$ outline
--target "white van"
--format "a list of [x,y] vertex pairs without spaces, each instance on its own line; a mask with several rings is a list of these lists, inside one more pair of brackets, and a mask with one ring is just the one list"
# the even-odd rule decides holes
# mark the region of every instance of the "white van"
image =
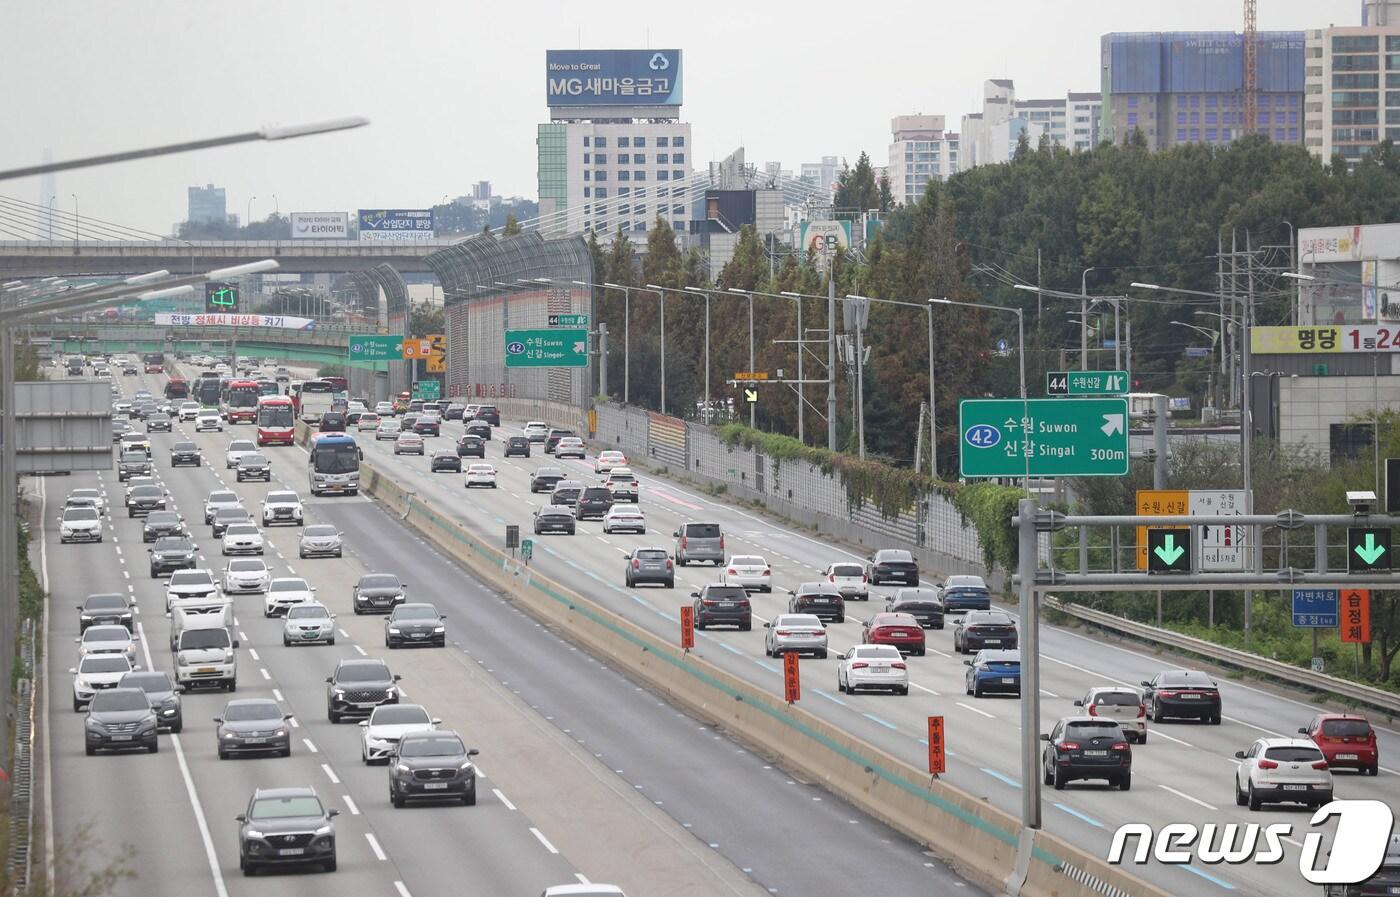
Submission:
[[[170,614],[171,624],[171,634],[170,639],[171,651],[175,650],[181,633],[187,630],[221,628],[231,629],[235,625],[233,602],[226,597],[202,601],[184,601],[173,606]],[[234,639],[234,647],[237,647],[237,639]]]
[[237,665],[234,639],[226,628],[219,627],[208,629],[187,629],[182,633],[175,647],[175,676],[177,684],[188,689],[197,685],[213,685],[232,691],[236,689]]

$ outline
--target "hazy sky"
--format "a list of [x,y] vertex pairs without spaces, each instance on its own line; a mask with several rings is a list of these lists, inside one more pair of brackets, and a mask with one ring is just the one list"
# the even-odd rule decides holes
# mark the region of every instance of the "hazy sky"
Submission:
[[[831,153],[852,160],[863,150],[884,165],[892,115],[915,112],[946,115],[950,130],[978,106],[984,78],[1013,78],[1020,96],[1062,96],[1068,90],[1098,90],[1099,35],[1109,31],[1240,30],[1239,0],[1104,0],[965,2],[729,2],[610,4],[524,0],[381,0],[377,3],[318,0],[115,0],[7,0],[0,7],[0,134],[0,169],[35,163],[49,146],[59,159],[348,115],[367,115],[373,124],[358,131],[281,143],[260,143],[58,175],[59,204],[80,213],[164,233],[185,216],[187,185],[211,183],[227,187],[229,212],[263,218],[277,206],[282,212],[428,206],[488,178],[498,193],[536,198],[535,125],[546,118],[543,56],[548,48],[679,47],[684,51],[684,118],[694,126],[692,161],[698,167],[744,144],[749,162],[780,160],[788,169]],[[1260,0],[1260,29],[1279,30],[1359,23],[1361,0]],[[40,184],[36,179],[0,182],[0,193],[38,202]]]

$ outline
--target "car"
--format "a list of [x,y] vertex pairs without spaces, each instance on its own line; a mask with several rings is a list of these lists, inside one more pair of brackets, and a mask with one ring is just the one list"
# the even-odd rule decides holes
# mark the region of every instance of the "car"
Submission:
[[891,645],[899,649],[901,653],[922,656],[926,653],[926,643],[923,629],[912,615],[905,613],[878,612],[863,624],[862,642],[869,644],[884,644]]
[[1110,719],[1120,724],[1128,741],[1140,744],[1147,743],[1146,713],[1140,692],[1134,688],[1117,686],[1095,686],[1087,690],[1082,698],[1074,702],[1074,706],[1082,708],[1087,715],[1097,718]]
[[541,893],[541,897],[626,897],[624,891],[616,885],[594,883],[584,884],[571,884],[549,886]]
[[117,687],[123,676],[138,668],[126,654],[90,654],[79,657],[77,666],[68,670],[74,676],[72,688],[72,700],[74,712],[81,712],[98,692]]
[[594,472],[598,474],[609,473],[614,467],[627,467],[628,461],[623,452],[615,450],[607,450],[599,452],[595,459]]
[[88,706],[88,714],[84,723],[86,755],[92,756],[99,750],[116,750],[140,748],[155,754],[158,750],[158,719],[145,692],[138,688],[113,687],[94,694]]
[[563,428],[550,428],[544,440],[544,450],[546,454],[550,454],[554,453],[557,444],[562,438],[571,437],[577,437],[578,434],[571,430]]
[[168,416],[155,416],[147,418],[146,425],[146,430],[147,434],[157,432],[172,433],[172,422]]
[[418,416],[414,423],[413,428],[419,435],[436,437],[440,435],[441,419],[438,415],[430,413],[423,413]]
[[402,603],[393,608],[384,625],[384,637],[385,647],[390,649],[407,645],[424,645],[444,647],[446,642],[445,625],[446,616],[440,614],[431,603]]
[[1350,768],[1371,776],[1377,776],[1379,769],[1379,749],[1376,733],[1367,719],[1359,715],[1342,713],[1330,713],[1314,716],[1307,726],[1298,729],[1299,734],[1311,739],[1322,752],[1331,769]]
[[186,601],[203,601],[216,595],[218,587],[211,571],[207,569],[190,567],[192,568],[174,571],[166,584],[166,593],[165,608],[168,613],[177,602]]
[[945,627],[945,611],[937,590],[919,587],[905,587],[898,590],[886,599],[886,611],[912,614],[923,628],[941,630]]
[[416,454],[422,456],[425,452],[425,445],[423,436],[416,432],[406,431],[400,433],[395,441],[393,451],[394,455],[407,454]]
[[343,535],[335,526],[319,524],[305,526],[302,531],[298,548],[299,557],[303,559],[314,557],[332,557],[339,558],[343,556]]
[[240,753],[269,753],[287,758],[291,753],[290,721],[293,715],[284,711],[276,701],[266,698],[230,699],[220,715],[212,718],[216,725],[215,742],[218,759],[223,760]]
[[258,558],[234,559],[223,568],[223,580],[222,589],[225,594],[263,594],[268,591],[272,580],[271,572],[264,561]]
[[225,454],[225,469],[236,469],[241,458],[246,455],[256,454],[258,450],[254,440],[244,439],[238,439],[230,442]]
[[474,463],[468,466],[465,476],[464,486],[469,489],[475,486],[481,486],[493,489],[497,488],[496,471],[492,465],[484,463]]
[[1015,649],[1019,641],[1016,621],[1007,613],[1000,611],[970,611],[955,622],[953,632],[953,650],[963,654],[971,654],[984,648]]
[[289,607],[285,616],[282,639],[283,645],[288,647],[294,644],[323,643],[334,646],[336,638],[335,617],[322,603],[310,601]]
[[381,420],[375,431],[375,441],[390,440],[397,440],[402,431],[400,421],[394,418],[386,418]]
[[464,426],[464,433],[468,435],[474,435],[489,443],[493,437],[492,427],[487,421],[481,420],[472,420],[466,422]]
[[686,566],[692,562],[709,561],[717,566],[723,564],[725,557],[724,537],[719,523],[699,522],[685,522],[674,533],[675,544],[673,552],[677,565]]
[[358,429],[358,424],[363,414],[366,413],[362,408],[357,409],[354,406],[360,403],[351,403],[351,408],[345,413],[344,418],[347,429],[352,428]]
[[362,762],[368,765],[379,763],[388,763],[401,738],[409,734],[433,731],[441,721],[431,717],[423,705],[400,703],[381,705],[373,709],[368,718],[360,721]]
[[901,695],[909,695],[910,683],[907,664],[898,648],[888,645],[859,644],[849,648],[837,661],[837,681],[838,691],[854,695],[859,690],[888,690]]
[[117,465],[118,478],[119,482],[125,482],[130,478],[136,476],[149,476],[152,472],[151,460],[147,454],[138,450],[127,450],[121,452]]
[[575,458],[581,460],[586,459],[586,449],[581,438],[570,436],[560,438],[555,445],[553,452],[556,458]]
[[151,578],[159,578],[173,571],[195,568],[196,543],[187,536],[175,536],[158,538],[152,548],[148,549]]
[[1021,685],[1021,656],[1019,650],[983,649],[971,659],[963,661],[967,668],[965,675],[965,690],[968,695],[980,697],[985,693],[999,692],[1020,695]]
[[406,433],[416,433],[416,424],[419,416],[417,412],[411,412],[405,414],[400,418],[401,432]]
[[523,457],[527,458],[531,456],[531,443],[525,436],[510,436],[504,441],[503,450],[503,456],[508,458],[514,456]]
[[223,428],[223,422],[218,412],[214,410],[205,409],[201,409],[197,414],[195,418],[195,431],[200,432],[211,430],[222,432]]
[[535,470],[531,477],[530,486],[531,493],[552,492],[556,484],[566,478],[564,471],[557,467],[540,467]]
[[221,508],[215,512],[211,525],[211,532],[214,537],[221,539],[228,527],[243,523],[251,523],[251,517],[246,509],[240,506],[232,508]]
[[131,363],[122,364],[122,372],[123,376],[137,376],[140,372],[136,364]]
[[278,577],[270,580],[265,597],[264,616],[271,617],[287,613],[288,609],[299,604],[309,603],[314,600],[316,588],[309,585],[305,579],[298,577]]
[[644,583],[659,583],[668,588],[674,588],[675,582],[674,563],[663,547],[639,547],[623,553],[626,558],[624,579],[626,587],[633,588]]
[[725,584],[738,585],[750,591],[772,592],[772,566],[760,555],[734,555],[729,558],[720,576],[720,581]]
[[343,659],[338,661],[332,675],[327,677],[327,716],[330,723],[337,723],[346,716],[367,716],[379,705],[398,703],[399,696],[397,684],[402,678],[391,672],[386,662],[378,659]]
[[79,630],[82,634],[92,625],[121,625],[129,630],[134,630],[132,606],[124,595],[113,593],[91,594],[85,599],[84,603],[76,606],[79,613]]
[[337,432],[346,432],[348,424],[346,414],[342,412],[330,411],[322,414],[318,423],[318,432],[328,433]]
[[541,421],[529,421],[524,426],[522,431],[525,437],[532,443],[544,443],[550,430],[549,426],[545,423]]
[[638,479],[630,468],[618,466],[609,471],[604,480],[603,485],[610,491],[615,502],[630,502],[635,503],[639,502],[640,489]]
[[693,603],[695,629],[703,630],[715,625],[732,625],[745,632],[752,629],[752,606],[747,593],[742,587],[713,583],[704,586],[698,591],[690,593]]
[[826,659],[828,652],[828,642],[826,629],[820,618],[811,614],[779,614],[765,625],[765,655],[772,657],[778,657],[786,653],[810,653],[818,659]]
[[537,535],[552,532],[560,532],[570,535],[574,535],[576,531],[576,522],[573,511],[568,505],[545,505],[534,511],[533,532]]
[[129,414],[133,407],[133,401],[121,400],[113,403],[112,408],[113,416]]
[[262,522],[265,527],[277,524],[288,524],[300,527],[304,524],[302,503],[297,493],[290,491],[273,491],[266,494],[262,502]]
[[117,624],[94,624],[83,630],[81,636],[73,640],[79,645],[79,656],[91,654],[123,654],[134,662],[136,658],[136,643],[139,639],[127,625]]
[[241,482],[253,480],[260,480],[267,483],[271,483],[271,463],[267,457],[259,453],[244,454],[238,461],[236,469],[236,481]]
[[290,383],[290,372],[285,368],[279,368],[274,372],[274,380],[278,383]]
[[1259,811],[1264,804],[1297,803],[1318,808],[1332,801],[1334,790],[1333,775],[1321,749],[1311,739],[1266,737],[1255,740],[1248,749],[1236,752],[1235,757],[1241,761],[1236,767],[1235,800],[1238,806],[1247,806],[1252,811]]
[[149,459],[152,453],[152,447],[149,438],[144,434],[134,432],[130,432],[122,436],[121,443],[122,451],[138,451],[143,452]]
[[166,509],[168,494],[160,485],[141,485],[133,488],[127,498],[127,508],[129,518],[143,517],[155,511],[162,511]]
[[462,468],[460,457],[455,450],[439,450],[434,452],[430,462],[430,470],[435,473],[440,471],[453,472],[461,472]]
[[646,518],[641,509],[634,505],[622,505],[614,504],[608,510],[603,519],[602,529],[605,534],[620,532],[634,532],[640,534],[645,534],[647,530]]
[[180,733],[183,728],[183,715],[181,698],[178,690],[169,674],[162,671],[146,671],[134,670],[123,675],[116,685],[120,688],[138,688],[144,692],[151,707],[157,717],[158,728],[164,728],[174,734]]
[[121,443],[122,437],[132,432],[132,427],[127,421],[121,420],[114,420],[111,425],[112,443]]
[[466,407],[464,403],[454,402],[447,404],[442,413],[443,420],[454,420],[461,421]]
[[88,508],[102,513],[99,507],[96,499],[88,496],[69,496],[64,503],[63,510],[67,510],[73,508]]
[[443,730],[403,735],[390,762],[389,792],[392,806],[402,808],[408,800],[430,799],[437,800],[460,800],[464,805],[473,806],[476,802],[476,770],[471,758],[480,754],[476,748],[469,749],[455,732]]
[[175,511],[162,511],[158,510],[149,512],[143,522],[142,531],[142,543],[153,543],[162,537],[184,535],[186,531],[184,525],[184,518]]
[[242,508],[241,500],[237,494],[230,490],[215,490],[207,497],[204,506],[204,521],[206,525],[212,524],[217,511],[229,508]]
[[912,586],[919,586],[919,568],[910,551],[895,549],[882,549],[871,556],[867,576],[870,585],[877,585],[887,582],[896,582]]
[[864,566],[856,562],[833,562],[822,572],[825,579],[839,590],[845,600],[869,600],[868,575]]
[[329,873],[337,868],[336,837],[333,819],[339,815],[339,810],[326,808],[310,786],[256,789],[244,812],[235,817],[239,824],[239,865],[245,876],[252,876],[264,868],[291,865],[319,865]]
[[796,589],[787,590],[790,596],[787,605],[788,613],[809,613],[817,616],[827,622],[840,623],[845,622],[845,612],[844,599],[838,590],[829,583],[818,581],[800,583]]
[[61,544],[80,541],[103,542],[103,537],[101,516],[95,507],[66,509],[58,519]]
[[1189,670],[1170,670],[1158,672],[1151,680],[1145,680],[1140,683],[1143,688],[1143,699],[1148,717],[1156,724],[1167,718],[1194,718],[1216,725],[1221,724],[1222,704],[1217,684],[1205,672]]
[[572,510],[576,510],[578,499],[585,488],[581,482],[566,479],[556,482],[551,493],[551,504],[567,506]]
[[460,457],[472,457],[485,458],[485,441],[478,436],[469,434],[457,438],[455,452]]
[[262,555],[265,549],[265,539],[257,526],[251,523],[239,523],[228,526],[224,531],[221,541],[221,555],[226,556],[245,554]]
[[133,503],[132,494],[136,488],[144,486],[154,486],[159,485],[158,481],[152,476],[137,476],[127,480],[124,496],[124,506],[129,509]]
[[180,441],[172,444],[170,451],[170,467],[191,466],[202,467],[202,452],[194,442],[188,441]]
[[100,514],[106,514],[107,510],[105,498],[100,490],[96,488],[77,488],[70,491],[68,495],[68,499],[81,498],[91,499],[92,506],[96,508]]
[[981,576],[972,575],[955,575],[947,578],[939,591],[946,613],[982,610],[991,610],[991,601],[990,592]]
[[578,519],[596,518],[601,519],[605,517],[613,505],[613,497],[610,491],[604,486],[586,486],[580,492],[575,502],[575,512]]
[[488,404],[481,404],[475,410],[473,416],[473,420],[484,422],[496,427],[500,427],[500,413],[497,406]]
[[1040,734],[1041,740],[1046,742],[1042,755],[1043,784],[1062,791],[1070,781],[1101,778],[1125,792],[1131,788],[1132,750],[1121,727],[1115,721],[1084,716],[1059,719],[1049,734]]
[[196,401],[184,401],[178,406],[177,415],[180,422],[197,422],[197,419],[202,410],[202,406]]
[[394,412],[393,409],[393,403],[388,401],[380,401],[375,404],[374,413],[383,416],[392,416]]
[[379,413],[366,411],[367,412],[360,412],[354,423],[356,430],[361,432],[368,431],[376,431],[379,426],[383,421]]
[[352,606],[356,615],[368,612],[390,613],[397,606],[405,602],[408,584],[401,581],[397,575],[390,573],[369,573],[361,576],[352,589]]

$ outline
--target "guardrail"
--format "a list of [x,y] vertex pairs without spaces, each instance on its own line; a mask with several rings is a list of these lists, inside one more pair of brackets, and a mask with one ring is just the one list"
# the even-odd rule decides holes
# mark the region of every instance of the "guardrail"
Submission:
[[7,860],[8,880],[15,893],[25,893],[31,884],[33,836],[33,732],[35,689],[35,627],[30,620],[25,625],[21,637],[21,658],[29,676],[18,680],[14,733],[14,750],[10,781],[11,788],[9,846]]
[[1228,666],[1263,675],[1315,691],[1339,696],[1365,706],[1381,710],[1392,717],[1400,716],[1400,694],[1325,674],[1190,636],[1135,621],[1073,603],[1064,602],[1047,595],[1043,600],[1044,607],[1058,611],[1092,625],[1210,659]]

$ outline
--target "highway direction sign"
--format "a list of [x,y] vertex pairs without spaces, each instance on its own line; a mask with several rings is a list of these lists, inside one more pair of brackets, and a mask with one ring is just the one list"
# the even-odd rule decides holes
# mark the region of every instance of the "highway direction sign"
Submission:
[[1089,398],[1068,403],[1054,399],[1006,399],[964,400],[960,404],[962,442],[960,454],[961,473],[964,477],[1075,476],[1120,476],[1128,474],[1128,408],[1126,398]]
[[1122,395],[1128,391],[1128,376],[1126,371],[1058,371],[1046,373],[1046,391],[1048,395]]
[[589,315],[585,314],[549,314],[546,319],[549,327],[587,327],[589,324]]
[[583,367],[587,365],[588,331],[580,329],[530,329],[526,330],[506,330],[505,335],[505,358],[507,367]]
[[1191,532],[1190,527],[1154,527],[1148,529],[1148,569],[1150,573],[1192,573]]
[[1391,569],[1391,530],[1387,527],[1348,527],[1348,572],[1352,573]]
[[[1243,572],[1246,568],[1248,528],[1235,525],[1202,525],[1199,529],[1199,543],[1198,566],[1201,571],[1224,571]],[[1191,490],[1188,513],[1194,516],[1243,514],[1246,504],[1245,490]]]
[[399,335],[351,335],[348,347],[351,361],[366,361],[399,360],[403,357],[402,343],[404,338]]
[[744,393],[745,401],[750,404],[756,404],[758,401],[758,391],[755,389],[745,388]]
[[1294,589],[1292,593],[1292,626],[1302,628],[1337,628],[1339,620],[1339,589]]
[[412,383],[412,398],[431,402],[441,399],[441,382],[437,380],[419,380]]

